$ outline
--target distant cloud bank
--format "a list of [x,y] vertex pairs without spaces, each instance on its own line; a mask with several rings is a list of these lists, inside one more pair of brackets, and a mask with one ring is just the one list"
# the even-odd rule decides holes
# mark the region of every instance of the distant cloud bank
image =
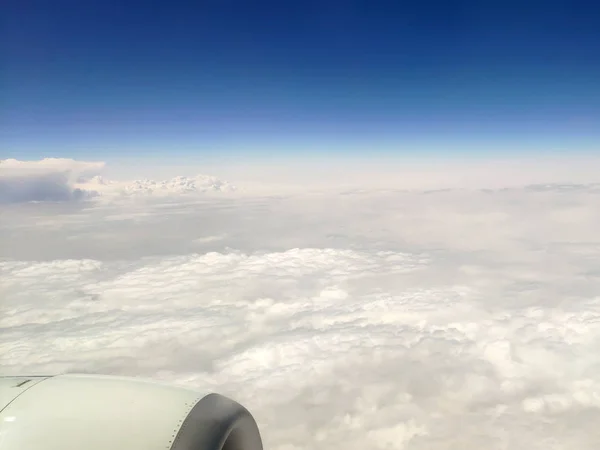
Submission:
[[94,191],[83,189],[75,185],[77,178],[92,175],[99,172],[104,166],[104,162],[93,162],[77,161],[70,159],[50,158],[37,161],[21,161],[13,159],[0,160],[0,203],[51,202],[77,201],[97,195]]
[[99,173],[106,166],[104,162],[75,161],[71,159],[55,158],[48,158],[38,161],[21,161],[14,159],[0,160],[0,204],[36,202],[59,202],[78,201],[95,198],[113,197],[164,196],[205,193],[210,192],[234,192],[236,187],[213,176],[199,175],[193,177],[179,176],[171,179],[158,181],[146,179],[129,181],[105,180]]

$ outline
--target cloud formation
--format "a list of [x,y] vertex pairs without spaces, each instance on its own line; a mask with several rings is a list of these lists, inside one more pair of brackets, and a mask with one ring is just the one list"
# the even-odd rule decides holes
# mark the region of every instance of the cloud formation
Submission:
[[80,210],[48,204],[5,206],[0,231],[0,352],[5,373],[96,372],[154,377],[179,384],[221,392],[243,402],[259,421],[266,448],[285,450],[312,448],[435,449],[596,449],[600,443],[600,253],[600,192],[592,186],[556,187],[486,190],[406,191],[348,191],[343,194],[309,194],[269,197],[178,197],[166,203],[94,204]]
[[47,173],[15,175],[0,175],[0,203],[20,203],[34,201],[63,201],[80,200],[84,198],[93,196],[94,193],[77,188],[73,188],[69,183],[67,173]]
[[97,173],[104,168],[105,162],[96,162],[78,161],[66,158],[45,158],[41,160],[29,161],[24,161],[13,159],[0,160],[0,168],[4,169],[28,171],[32,172],[39,171],[46,171],[71,172],[76,176],[84,176]]
[[13,203],[37,202],[42,201],[60,202],[85,199],[95,196],[96,192],[76,187],[75,182],[78,178],[87,174],[96,173],[103,168],[105,163],[76,161],[68,159],[48,158],[38,161],[21,161],[13,159],[0,160],[0,204]]
[[105,194],[123,197],[147,197],[152,196],[161,197],[176,196],[194,194],[201,194],[211,192],[232,192],[236,190],[235,186],[214,176],[204,175],[198,175],[193,177],[179,176],[169,179],[159,181],[148,179],[144,179],[122,182],[112,181],[108,181],[103,178],[98,176],[94,177],[86,183],[82,183],[82,186],[93,188]]
[[105,166],[105,162],[89,162],[60,158],[48,158],[38,161],[21,161],[13,159],[0,160],[0,204],[36,202],[64,202],[94,199],[110,200],[127,198],[150,197],[161,197],[201,194],[212,192],[234,192],[236,187],[214,176],[200,175],[192,177],[180,176],[160,181],[146,179],[127,181],[106,180],[99,174]]

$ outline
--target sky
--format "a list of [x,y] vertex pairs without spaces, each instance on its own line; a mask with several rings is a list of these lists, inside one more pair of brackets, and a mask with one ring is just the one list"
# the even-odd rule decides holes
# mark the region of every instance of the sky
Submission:
[[143,156],[161,160],[166,156],[204,160],[227,157],[246,161],[324,155],[339,159],[354,156],[499,156],[597,153],[600,134],[600,26],[600,7],[594,2],[573,1],[527,2],[433,1],[411,2],[377,1],[311,1],[297,2],[210,0],[201,2],[77,1],[3,1],[1,45],[3,100],[1,104],[0,154],[2,158],[34,159],[57,157],[112,160]]

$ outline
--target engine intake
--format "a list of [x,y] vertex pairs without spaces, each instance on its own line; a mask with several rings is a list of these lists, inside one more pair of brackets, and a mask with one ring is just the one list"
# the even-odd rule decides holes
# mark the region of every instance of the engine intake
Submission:
[[0,450],[65,450],[69,449],[104,450],[262,450],[262,441],[257,424],[248,410],[235,401],[216,393],[203,394],[192,390],[141,379],[100,375],[78,375],[71,374],[45,377],[0,377]]

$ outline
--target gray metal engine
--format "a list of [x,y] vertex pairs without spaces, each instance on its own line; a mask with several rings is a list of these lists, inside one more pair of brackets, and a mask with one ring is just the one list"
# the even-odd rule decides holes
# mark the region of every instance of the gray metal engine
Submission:
[[0,450],[262,450],[262,442],[258,427],[250,412],[237,402],[216,393],[203,393],[142,379],[101,375],[59,375],[28,377],[0,377]]

